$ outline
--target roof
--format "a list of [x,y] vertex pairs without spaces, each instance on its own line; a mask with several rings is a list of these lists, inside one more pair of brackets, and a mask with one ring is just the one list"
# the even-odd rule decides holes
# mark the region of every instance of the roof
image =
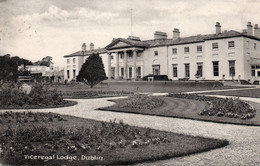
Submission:
[[119,38],[113,39],[113,41],[104,48],[94,50],[90,51],[90,50],[85,52],[79,51],[69,55],[65,55],[64,57],[81,56],[90,55],[94,53],[106,53],[108,49],[109,50],[124,48],[132,47],[147,48],[152,47],[167,46],[185,44],[196,43],[203,42],[209,40],[214,40],[226,38],[239,37],[245,37],[260,41],[260,38],[258,38],[254,36],[249,35],[245,32],[242,33],[232,30],[228,31],[224,31],[223,33],[217,34],[196,35],[195,36],[183,37],[176,39],[177,40],[163,38],[161,39],[155,39],[142,41],[137,39],[129,38]]
[[107,51],[107,50],[103,48],[99,48],[99,49],[90,50],[84,51],[78,51],[74,53],[67,55],[63,56],[66,57],[81,56],[88,56],[92,54],[100,54],[108,52]]

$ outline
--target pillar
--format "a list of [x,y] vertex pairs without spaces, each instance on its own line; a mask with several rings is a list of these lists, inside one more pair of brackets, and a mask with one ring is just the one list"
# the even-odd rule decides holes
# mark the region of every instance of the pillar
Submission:
[[108,53],[108,71],[107,75],[108,79],[111,79],[111,53]]
[[115,79],[119,79],[119,54],[120,53],[116,52],[115,61],[116,65],[115,66]]
[[136,79],[136,71],[137,73],[136,68],[136,61],[137,55],[137,51],[135,48],[133,51],[133,64],[134,62],[133,71],[133,78]]
[[125,54],[123,54],[124,58],[124,79],[125,79],[129,78],[126,76],[128,75],[127,72],[127,54],[126,50],[122,52]]

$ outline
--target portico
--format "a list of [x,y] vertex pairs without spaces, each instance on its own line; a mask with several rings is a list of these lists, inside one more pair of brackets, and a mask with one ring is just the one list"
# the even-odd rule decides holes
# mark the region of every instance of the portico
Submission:
[[143,75],[143,67],[144,63],[141,57],[141,53],[145,50],[144,49],[142,44],[141,46],[137,44],[139,42],[137,39],[137,43],[130,43],[126,40],[122,41],[119,37],[119,39],[114,40],[111,44],[106,47],[107,51],[108,61],[107,63],[108,69],[107,75],[109,79],[131,79],[135,80],[142,77]]

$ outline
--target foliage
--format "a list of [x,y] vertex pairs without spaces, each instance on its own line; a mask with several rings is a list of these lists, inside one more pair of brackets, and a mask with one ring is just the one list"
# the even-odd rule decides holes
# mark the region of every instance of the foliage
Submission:
[[87,127],[78,127],[67,129],[60,127],[55,129],[42,126],[37,127],[35,126],[26,128],[19,125],[14,128],[9,127],[6,129],[0,132],[0,157],[2,162],[10,164],[30,164],[37,165],[46,164],[46,161],[42,160],[26,160],[24,157],[25,154],[34,155],[47,155],[56,154],[63,155],[61,154],[71,155],[76,153],[93,154],[99,154],[103,151],[110,151],[111,154],[114,149],[129,148],[139,148],[144,146],[168,143],[169,141],[166,136],[159,136],[152,134],[150,129],[141,130],[125,124],[121,121],[118,124],[115,120],[108,122],[104,122],[100,125],[95,125],[91,128]]
[[97,84],[106,79],[105,71],[104,69],[104,65],[103,65],[101,57],[97,54],[91,54],[86,61],[82,66],[81,70],[79,71],[79,75],[77,76],[77,80],[78,82],[82,81],[84,82],[92,88],[93,88],[93,86]]
[[23,64],[25,66],[31,64],[32,64],[32,62],[28,60],[18,57],[19,56],[11,57],[8,53],[7,55],[1,56],[0,57],[0,80],[3,80],[4,82],[9,81],[15,81],[16,83],[19,74],[18,71],[18,66],[22,65]]
[[5,83],[0,86],[0,100],[1,108],[29,108],[33,106],[40,107],[51,106],[64,105],[68,103],[68,101],[64,100],[63,99],[62,95],[55,90],[50,90],[46,87],[45,87],[41,84],[35,84],[32,88],[30,93],[28,94],[24,93],[21,87],[21,84],[7,83]]
[[122,107],[126,107],[140,109],[148,109],[150,110],[157,107],[161,106],[164,102],[163,100],[159,98],[154,96],[149,96],[140,94],[136,94],[134,95],[130,95],[128,99],[124,100],[123,101]]
[[43,58],[42,59],[42,60],[34,62],[33,64],[36,65],[41,66],[45,66],[50,67],[50,66],[52,63],[52,57],[51,56],[47,56]]
[[249,119],[254,117],[256,113],[256,111],[252,106],[245,102],[240,100],[237,98],[222,98],[193,94],[171,94],[168,96],[173,97],[191,99],[202,101],[207,101],[209,105],[209,107],[207,107],[198,114],[202,115],[206,115],[213,116],[213,115],[218,116],[223,116],[237,118],[245,119]]

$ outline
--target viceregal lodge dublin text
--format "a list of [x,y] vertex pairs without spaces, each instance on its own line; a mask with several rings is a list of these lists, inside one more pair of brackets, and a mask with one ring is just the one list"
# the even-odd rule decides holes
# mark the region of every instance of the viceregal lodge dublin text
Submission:
[[179,29],[174,28],[172,36],[168,38],[166,33],[157,31],[154,34],[154,39],[150,40],[141,41],[139,37],[130,36],[127,38],[119,38],[113,39],[111,43],[104,48],[94,49],[94,44],[91,43],[88,50],[85,42],[82,46],[82,50],[69,55],[64,55],[65,61],[64,79],[69,81],[76,78],[82,65],[89,56],[94,53],[99,53],[103,60],[106,74],[109,79],[129,79],[137,80],[149,74],[158,75],[167,75],[169,79],[176,80],[181,79],[198,80],[196,79],[207,80],[232,80],[230,79],[251,81],[260,79],[260,30],[257,24],[253,25],[249,21],[246,28],[242,32],[221,30],[221,26],[218,21],[215,26],[215,33],[211,34],[190,36],[186,37],[181,37]]

